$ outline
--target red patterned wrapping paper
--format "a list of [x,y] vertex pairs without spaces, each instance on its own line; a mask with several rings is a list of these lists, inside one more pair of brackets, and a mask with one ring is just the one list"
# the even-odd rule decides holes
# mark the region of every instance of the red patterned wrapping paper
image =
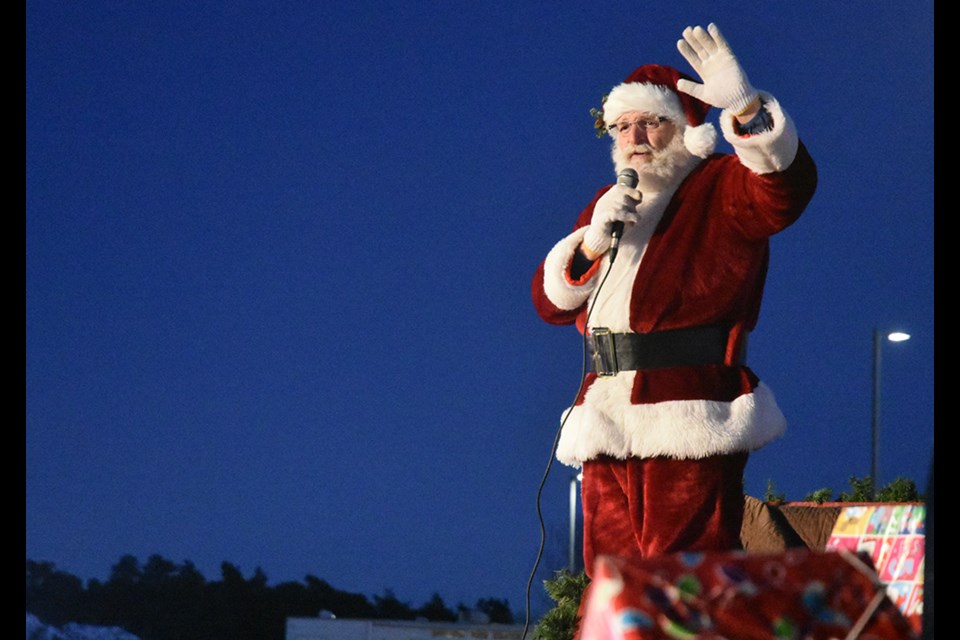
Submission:
[[852,638],[880,640],[904,640],[918,637],[908,621],[887,595],[867,554],[844,551],[816,552],[806,549],[793,549],[780,554],[714,553],[681,553],[631,564],[613,557],[599,557],[586,599],[586,607],[580,629],[580,640],[680,640],[684,639],[715,640],[823,640]]

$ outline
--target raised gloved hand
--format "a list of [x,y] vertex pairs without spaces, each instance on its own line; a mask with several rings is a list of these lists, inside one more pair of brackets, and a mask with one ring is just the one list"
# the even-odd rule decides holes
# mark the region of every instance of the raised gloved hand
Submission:
[[714,23],[710,23],[705,31],[701,26],[685,28],[677,45],[680,52],[703,81],[701,85],[681,78],[676,85],[678,89],[715,107],[728,110],[738,115],[746,111],[758,97],[758,92],[753,88],[727,42]]
[[595,206],[590,225],[583,238],[583,243],[588,249],[596,254],[601,254],[609,250],[612,240],[613,223],[617,221],[623,222],[627,225],[637,222],[638,218],[636,207],[642,199],[642,195],[637,189],[621,184],[616,184],[599,198]]

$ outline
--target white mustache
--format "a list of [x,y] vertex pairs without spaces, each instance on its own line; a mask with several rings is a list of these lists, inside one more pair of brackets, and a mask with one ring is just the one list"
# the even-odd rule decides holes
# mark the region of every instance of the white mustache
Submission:
[[623,147],[623,152],[627,155],[634,153],[655,153],[656,151],[653,147],[647,144],[640,144],[636,145],[627,145]]

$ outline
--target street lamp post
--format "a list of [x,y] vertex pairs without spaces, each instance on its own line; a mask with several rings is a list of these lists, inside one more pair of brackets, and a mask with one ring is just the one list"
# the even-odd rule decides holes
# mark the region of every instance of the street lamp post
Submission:
[[879,328],[873,328],[873,357],[872,380],[873,393],[872,408],[871,451],[870,484],[870,498],[875,499],[878,479],[879,435],[880,399],[881,387],[880,380],[882,349],[882,343],[884,339],[894,342],[901,342],[909,339],[911,335],[901,332],[892,332],[885,335]]
[[568,567],[571,574],[576,574],[576,514],[577,504],[578,482],[583,476],[580,474],[576,474],[570,479],[569,498],[569,548]]

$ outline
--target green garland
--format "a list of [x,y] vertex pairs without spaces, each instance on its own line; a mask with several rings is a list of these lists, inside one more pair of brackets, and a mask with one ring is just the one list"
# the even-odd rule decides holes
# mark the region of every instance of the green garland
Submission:
[[594,127],[597,138],[602,138],[607,132],[606,124],[604,118],[604,113],[603,106],[607,100],[609,94],[604,94],[601,99],[601,108],[591,108],[590,113],[594,119]]
[[554,579],[544,581],[545,590],[556,605],[543,616],[534,630],[533,640],[573,640],[579,623],[578,614],[580,602],[589,580],[585,573],[571,574],[567,569],[556,572]]

